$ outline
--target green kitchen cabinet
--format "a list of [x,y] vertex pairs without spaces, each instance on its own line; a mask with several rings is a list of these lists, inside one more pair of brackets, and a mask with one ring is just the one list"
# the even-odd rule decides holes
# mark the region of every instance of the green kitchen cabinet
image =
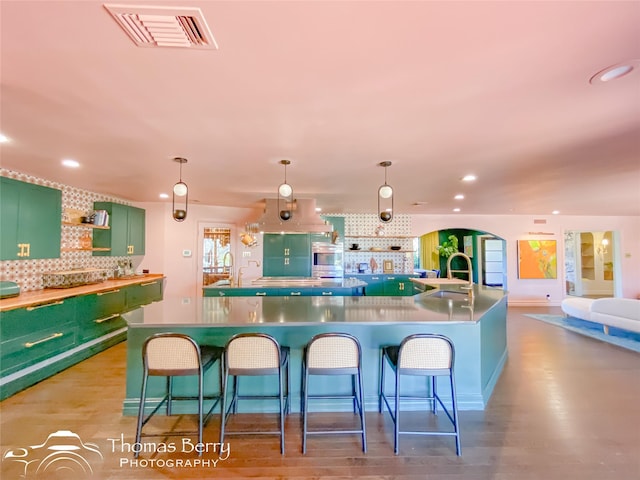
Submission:
[[263,238],[263,275],[267,277],[279,276],[302,277],[311,277],[311,259],[310,238],[310,234],[265,234]]
[[378,275],[358,275],[357,278],[366,282],[365,293],[368,296],[410,296],[414,295],[414,288],[410,278],[417,278],[418,275],[406,274],[380,274]]
[[135,207],[109,202],[94,202],[94,210],[106,210],[109,214],[109,218],[110,230],[95,230],[93,233],[93,248],[107,248],[111,250],[107,251],[94,251],[93,256],[114,256],[143,255],[145,252],[145,210]]
[[152,303],[153,302],[162,300],[163,296],[163,279],[156,279],[129,286],[125,288],[126,294],[126,311],[131,310],[140,306]]
[[3,312],[0,324],[0,348],[1,354],[0,361],[2,377],[56,355],[72,348],[77,343],[77,326],[75,320],[76,298],[66,299]]
[[126,322],[120,314],[126,310],[126,288],[115,288],[115,289],[77,297],[76,317],[78,324],[78,336],[80,342],[86,342],[102,336],[126,326]]
[[386,277],[384,284],[384,295],[389,296],[410,296],[414,295],[413,283],[408,275],[390,275]]
[[381,275],[369,275],[365,276],[362,276],[362,280],[368,284],[365,288],[365,295],[370,296],[382,296],[385,294],[384,285],[384,277]]
[[60,258],[62,202],[60,190],[20,181],[0,176],[0,260],[10,260],[56,258]]

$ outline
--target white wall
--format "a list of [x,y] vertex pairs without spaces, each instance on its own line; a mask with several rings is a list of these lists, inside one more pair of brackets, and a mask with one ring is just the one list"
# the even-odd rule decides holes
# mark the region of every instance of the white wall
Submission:
[[[510,304],[531,305],[547,304],[546,295],[550,295],[550,305],[559,305],[565,295],[564,278],[564,232],[569,230],[584,231],[618,231],[620,240],[620,271],[615,273],[621,275],[623,297],[636,298],[640,293],[640,217],[538,216],[412,215],[412,235],[419,236],[432,231],[451,228],[463,228],[489,232],[506,240],[509,300]],[[242,231],[245,223],[258,217],[259,213],[252,209],[208,206],[190,205],[187,220],[181,223],[176,222],[171,218],[171,203],[139,203],[138,207],[145,208],[147,221],[146,254],[139,268],[147,268],[153,273],[164,273],[167,278],[165,295],[194,296],[200,295],[198,284],[198,225],[204,222],[236,225],[236,232]],[[558,275],[556,279],[542,280],[517,279],[517,240],[531,238],[555,239],[558,243]],[[234,244],[237,270],[243,259],[238,237],[232,239]],[[253,251],[252,259],[262,260],[259,251]],[[183,256],[183,250],[190,250],[193,254],[189,257]],[[547,224],[534,224],[534,220],[545,219]],[[528,232],[544,232],[553,234],[541,236]]]
[[[138,268],[147,269],[152,273],[162,273],[166,276],[165,291],[165,296],[197,296],[201,294],[198,288],[198,269],[199,265],[198,248],[199,237],[198,228],[200,223],[214,223],[235,225],[237,230],[241,231],[248,220],[257,217],[257,213],[252,209],[193,205],[189,205],[187,219],[182,222],[173,221],[170,203],[139,203],[135,205],[146,210],[146,253],[144,259]],[[235,248],[239,248],[239,238],[231,238]],[[184,256],[185,250],[191,251],[191,256]]]
[[[506,216],[438,215],[413,215],[412,234],[418,236],[437,230],[453,228],[465,228],[486,231],[506,240],[509,301],[511,305],[534,305],[546,302],[546,294],[550,295],[550,305],[558,305],[565,295],[564,280],[564,232],[569,230],[584,231],[618,231],[620,240],[620,272],[622,280],[622,296],[635,299],[640,293],[640,217],[602,217],[580,216],[524,216],[518,215]],[[557,240],[558,266],[558,275],[556,279],[542,280],[517,279],[517,240],[534,238],[551,239]],[[553,235],[537,235],[528,232],[545,232]],[[546,224],[534,224],[534,220],[546,220]]]

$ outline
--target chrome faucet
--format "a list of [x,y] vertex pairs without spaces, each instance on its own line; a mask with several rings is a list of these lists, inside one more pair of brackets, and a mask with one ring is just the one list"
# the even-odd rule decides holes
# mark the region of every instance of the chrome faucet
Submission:
[[452,259],[455,257],[460,256],[466,259],[468,270],[455,270],[455,272],[463,272],[468,274],[468,285],[460,288],[464,290],[467,290],[470,297],[473,296],[473,279],[472,262],[469,256],[461,252],[457,252],[448,257],[447,264],[447,277],[452,280],[454,271],[451,268]]
[[237,286],[241,288],[242,284],[243,269],[248,267],[251,263],[255,263],[256,267],[260,267],[260,262],[256,260],[249,260],[247,266],[243,266],[239,267],[238,272],[238,282]]
[[[230,286],[233,286],[234,280],[234,259],[233,254],[229,251],[228,251],[224,254],[222,264],[223,262],[223,267],[224,269],[228,268],[229,275],[228,279],[229,281]],[[226,267],[227,257],[229,257],[230,261],[228,267]]]

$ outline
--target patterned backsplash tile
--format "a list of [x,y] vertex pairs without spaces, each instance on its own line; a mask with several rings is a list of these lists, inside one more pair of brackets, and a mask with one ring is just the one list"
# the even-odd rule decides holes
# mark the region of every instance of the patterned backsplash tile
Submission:
[[[68,270],[76,268],[101,268],[115,270],[117,261],[130,258],[135,264],[140,263],[142,257],[93,257],[91,251],[75,251],[71,252],[61,252],[60,258],[52,259],[20,260],[0,261],[0,280],[7,281],[13,281],[19,284],[22,292],[43,289],[42,275],[46,273]],[[129,205],[130,203],[117,198],[80,189],[29,175],[0,168],[0,175],[25,182],[58,189],[62,191],[62,209],[80,210],[88,213],[93,210],[93,201],[107,201]],[[61,248],[71,248],[79,246],[82,237],[91,233],[89,229],[62,225]]]

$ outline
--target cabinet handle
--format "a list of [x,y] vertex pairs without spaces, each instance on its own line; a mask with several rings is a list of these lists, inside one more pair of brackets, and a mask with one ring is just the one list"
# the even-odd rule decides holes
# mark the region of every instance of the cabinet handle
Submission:
[[151,282],[141,283],[140,286],[146,286],[153,285],[157,283],[157,281],[153,281]]
[[403,291],[404,289],[404,285],[405,287],[404,283],[399,283],[399,290]]
[[26,245],[26,257],[29,257],[30,255],[30,245],[28,242]]
[[331,291],[327,292],[323,291],[322,294],[324,296],[332,296],[333,294],[333,292],[329,292]]
[[38,340],[34,342],[28,342],[23,345],[27,348],[32,348],[32,347],[37,345],[63,336],[63,333],[59,332],[55,333],[48,337]]
[[301,294],[301,292],[290,292],[290,295],[293,296],[300,296]]
[[284,265],[289,265],[289,258],[285,258],[284,261]]
[[111,320],[120,316],[120,314],[113,314],[107,317],[95,320],[94,322],[99,324],[107,321]]
[[32,311],[38,309],[47,307],[52,306],[61,305],[65,302],[63,301],[56,301],[58,302],[54,302],[40,305],[27,307],[26,310],[28,311]]
[[17,254],[18,257],[26,257],[30,256],[30,244],[24,243],[20,243],[22,244],[17,244],[20,250]]
[[105,292],[99,292],[98,291],[97,296],[109,295],[107,294],[117,293],[121,291],[118,289],[114,289],[116,290],[113,290]]
[[289,255],[290,253],[289,254],[290,249],[289,248],[285,248],[284,251],[284,255]]
[[255,295],[258,296],[266,296],[266,292],[256,292]]

